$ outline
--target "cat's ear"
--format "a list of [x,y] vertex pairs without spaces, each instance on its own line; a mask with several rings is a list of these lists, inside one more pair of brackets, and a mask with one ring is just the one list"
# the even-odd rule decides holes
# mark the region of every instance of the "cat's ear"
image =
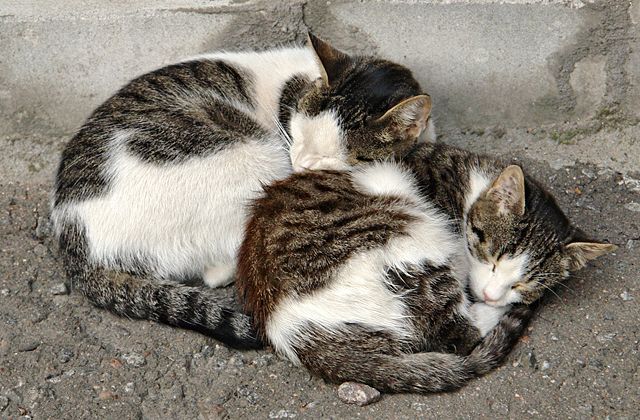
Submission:
[[596,258],[616,250],[617,246],[613,244],[592,242],[573,242],[565,246],[565,249],[569,257],[569,268],[572,272],[578,270],[584,267],[588,261],[596,259]]
[[502,173],[496,178],[487,192],[487,196],[496,203],[501,214],[513,214],[519,216],[523,216],[525,209],[525,188],[524,175],[522,169],[517,165],[510,165],[502,171]]
[[310,32],[307,33],[307,45],[313,50],[320,65],[322,78],[325,84],[329,85],[341,76],[343,72],[347,69],[351,62],[351,57],[335,48],[326,42],[317,37]]
[[402,101],[390,109],[381,117],[377,121],[377,123],[390,126],[394,132],[399,133],[402,138],[413,142],[417,141],[422,133],[427,127],[432,105],[429,95],[424,94],[411,97]]

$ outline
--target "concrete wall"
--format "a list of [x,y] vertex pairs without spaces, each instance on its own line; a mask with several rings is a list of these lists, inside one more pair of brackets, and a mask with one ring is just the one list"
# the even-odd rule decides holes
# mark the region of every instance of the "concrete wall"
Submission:
[[640,118],[640,1],[530,0],[481,0],[347,1],[165,0],[150,2],[64,0],[55,2],[0,0],[0,133],[7,134],[40,131],[67,135],[80,125],[93,108],[131,77],[185,57],[217,49],[261,48],[279,43],[301,41],[307,27],[352,53],[376,53],[410,66],[434,99],[436,120],[441,128],[514,127],[526,127],[570,121],[587,121],[595,116],[614,115],[618,118]]

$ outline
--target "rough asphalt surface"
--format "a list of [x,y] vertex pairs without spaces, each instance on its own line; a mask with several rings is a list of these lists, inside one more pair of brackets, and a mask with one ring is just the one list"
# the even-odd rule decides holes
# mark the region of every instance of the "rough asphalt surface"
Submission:
[[[227,349],[208,337],[148,322],[122,319],[95,308],[65,286],[65,275],[48,225],[48,197],[58,156],[70,133],[42,130],[0,133],[0,390],[0,418],[291,418],[508,418],[637,418],[640,414],[640,283],[640,126],[637,119],[614,107],[589,119],[518,128],[497,125],[444,129],[438,139],[474,150],[513,158],[549,187],[571,219],[593,237],[620,245],[618,251],[597,261],[548,295],[526,334],[503,366],[454,393],[431,395],[383,395],[379,402],[363,407],[343,404],[337,397],[337,385],[325,383],[267,351],[239,352]],[[609,83],[604,102],[616,103],[617,87]],[[232,287],[220,291],[221,295],[233,293]]]

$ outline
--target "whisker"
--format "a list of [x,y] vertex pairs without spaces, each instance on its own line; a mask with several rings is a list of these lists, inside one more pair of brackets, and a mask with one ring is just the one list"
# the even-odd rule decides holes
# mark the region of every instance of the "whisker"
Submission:
[[539,281],[535,280],[534,279],[535,284],[536,284],[543,287],[544,289],[548,290],[560,300],[560,302],[566,305],[566,304],[560,296],[550,287]]

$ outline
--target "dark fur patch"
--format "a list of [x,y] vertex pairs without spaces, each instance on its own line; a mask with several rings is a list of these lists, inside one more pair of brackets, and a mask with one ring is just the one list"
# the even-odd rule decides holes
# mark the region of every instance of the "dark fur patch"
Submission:
[[310,87],[311,81],[305,76],[299,75],[301,76],[295,76],[286,82],[281,91],[279,101],[279,108],[278,115],[280,123],[289,136],[290,134],[290,122],[292,113],[296,111],[298,103]]

